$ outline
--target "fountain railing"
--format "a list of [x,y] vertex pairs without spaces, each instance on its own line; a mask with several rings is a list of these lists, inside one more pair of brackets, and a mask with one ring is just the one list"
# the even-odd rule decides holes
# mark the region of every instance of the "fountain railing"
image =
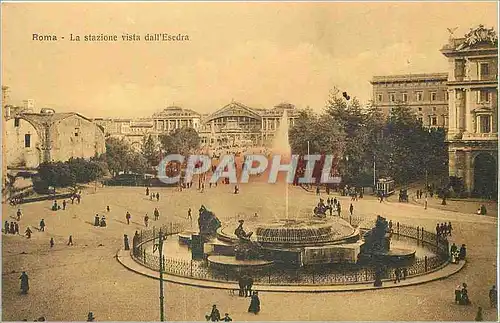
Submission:
[[[314,267],[288,268],[277,266],[259,270],[253,273],[255,283],[269,285],[328,285],[343,284],[372,283],[376,277],[373,268],[355,266],[347,264],[331,267]],[[415,240],[417,244],[433,252],[433,255],[416,258],[415,262],[411,265],[406,267],[407,277],[412,277],[426,274],[439,269],[446,265],[449,259],[448,243],[446,239],[441,237],[420,227],[410,226],[395,221],[393,228],[393,238],[404,237]],[[162,262],[165,274],[187,277],[194,279],[230,282],[237,283],[238,274],[227,270],[215,270],[210,268],[206,260],[198,261],[181,259],[168,256],[167,250],[167,256],[163,256]],[[133,246],[132,255],[135,261],[155,271],[159,271],[160,258],[156,255],[146,252],[146,248],[152,248],[151,243],[158,236],[159,228],[154,228],[147,230],[142,230],[137,245]],[[173,223],[161,227],[162,231],[167,235],[167,239],[184,230],[184,224]],[[395,280],[395,274],[393,270],[386,270],[383,274],[383,280]]]

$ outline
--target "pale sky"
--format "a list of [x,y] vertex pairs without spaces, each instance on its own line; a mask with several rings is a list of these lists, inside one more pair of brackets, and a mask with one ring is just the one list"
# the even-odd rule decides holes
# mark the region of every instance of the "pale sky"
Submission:
[[[372,94],[369,81],[373,75],[431,72],[447,72],[447,61],[439,51],[449,38],[447,28],[458,27],[454,35],[462,37],[470,28],[482,24],[498,31],[497,2],[391,3],[331,3],[2,3],[2,85],[10,86],[10,103],[20,104],[23,99],[34,99],[36,108],[53,107],[58,112],[75,111],[89,117],[146,117],[172,104],[204,113],[212,112],[235,100],[255,108],[270,108],[281,102],[289,102],[300,108],[308,106],[319,112],[324,106],[330,90],[335,86],[366,103]],[[141,42],[91,43],[69,41],[70,33],[82,35],[99,33],[112,34],[134,33],[141,36]],[[189,42],[144,42],[145,33],[188,34]],[[58,42],[32,41],[33,33],[57,35]]]

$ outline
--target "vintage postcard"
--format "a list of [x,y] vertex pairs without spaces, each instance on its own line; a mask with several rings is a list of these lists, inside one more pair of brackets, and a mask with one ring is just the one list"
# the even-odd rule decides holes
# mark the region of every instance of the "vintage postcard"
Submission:
[[2,321],[498,321],[498,2],[430,2],[1,2],[2,104]]

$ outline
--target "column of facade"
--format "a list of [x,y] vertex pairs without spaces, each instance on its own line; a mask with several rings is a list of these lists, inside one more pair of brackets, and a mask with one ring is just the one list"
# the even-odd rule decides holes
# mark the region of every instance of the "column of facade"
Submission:
[[456,107],[457,109],[457,120],[458,130],[462,132],[465,128],[465,117],[466,119],[465,112],[465,93],[463,89],[457,89]]
[[469,88],[465,90],[465,105],[464,109],[465,119],[465,131],[470,133],[474,132],[472,128],[473,127],[472,120],[471,110],[472,104],[472,92],[470,88]]
[[465,161],[464,174],[464,185],[467,192],[471,193],[473,192],[474,184],[474,171],[472,163],[472,152],[470,151],[466,151],[465,154],[465,158],[464,163]]

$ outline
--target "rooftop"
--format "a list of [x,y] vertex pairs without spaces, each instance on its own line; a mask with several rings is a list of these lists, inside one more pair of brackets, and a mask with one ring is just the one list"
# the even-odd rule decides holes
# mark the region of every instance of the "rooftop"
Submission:
[[371,84],[378,83],[406,82],[427,81],[446,81],[448,78],[448,73],[422,73],[418,74],[412,74],[396,75],[374,76],[370,82]]

